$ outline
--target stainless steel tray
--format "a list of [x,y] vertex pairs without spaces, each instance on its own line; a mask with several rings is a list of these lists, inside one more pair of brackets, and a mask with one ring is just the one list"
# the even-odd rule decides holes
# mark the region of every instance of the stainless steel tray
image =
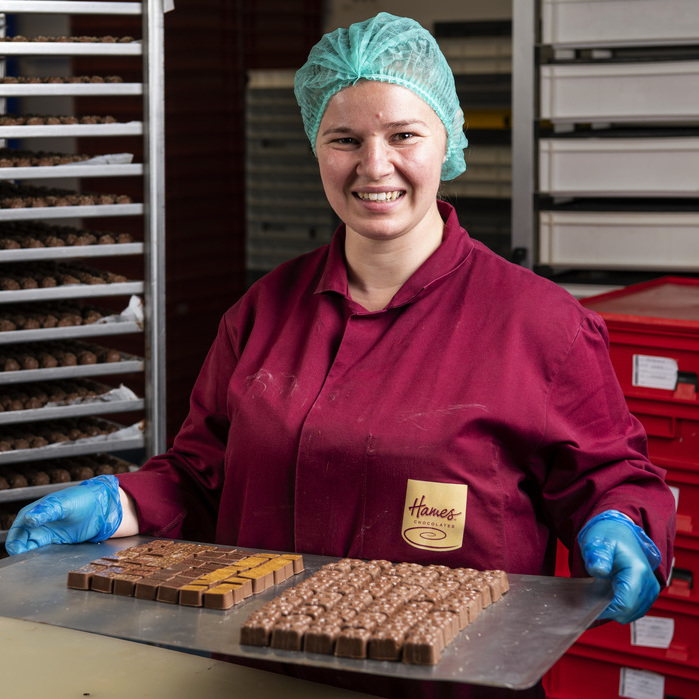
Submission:
[[282,589],[296,584],[333,558],[304,554],[305,572],[266,592],[252,597],[226,612],[169,605],[165,603],[66,589],[67,573],[105,554],[148,540],[145,536],[106,541],[101,544],[55,545],[0,561],[0,615],[18,618],[196,653],[219,653],[240,658],[255,658],[303,665],[422,680],[438,680],[524,689],[536,683],[598,615],[611,599],[611,584],[604,580],[559,578],[510,574],[511,590],[502,600],[488,608],[450,644],[437,665],[425,667],[385,661],[359,660],[239,645],[240,626],[249,613],[277,595]]
[[145,359],[130,355],[123,355],[127,357],[118,362],[101,362],[89,365],[82,365],[12,371],[0,371],[0,391],[6,386],[25,383],[33,381],[46,381],[56,379],[82,378],[144,372]]
[[[30,207],[14,209],[0,209],[0,221],[29,220],[39,219],[44,220],[73,219],[92,217],[131,216],[139,216],[144,214],[144,205],[140,203],[125,204],[97,205],[54,207]],[[4,96],[0,89],[0,97]]]
[[7,290],[0,291],[0,303],[22,303],[38,301],[51,301],[67,299],[73,299],[144,294],[145,284],[141,281],[131,281],[129,282],[121,282],[98,284],[67,284],[46,288]]
[[129,136],[143,136],[143,124],[139,121],[106,124],[73,124],[0,126],[0,138],[5,139],[17,138],[22,139],[26,138],[63,137],[78,137]]
[[[0,258],[4,262],[17,262],[81,258],[105,257],[135,255],[142,255],[144,251],[144,244],[139,242],[132,243],[81,245],[58,247],[28,248],[5,250],[0,251]],[[0,139],[2,135],[0,130]]]
[[106,323],[94,323],[83,325],[44,329],[19,330],[0,332],[0,345],[5,345],[23,342],[98,337],[114,336],[124,334],[143,333],[142,325],[134,321],[119,321]]

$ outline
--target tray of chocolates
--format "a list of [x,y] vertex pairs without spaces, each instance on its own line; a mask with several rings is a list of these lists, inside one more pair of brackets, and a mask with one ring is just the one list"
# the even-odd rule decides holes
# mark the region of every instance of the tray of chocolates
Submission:
[[[337,558],[304,553],[300,572],[266,573],[257,577],[241,574],[252,557],[252,570],[285,556],[285,552],[216,546],[209,550],[191,548],[185,556],[203,560],[200,567],[144,575],[151,553],[161,546],[175,552],[182,542],[163,544],[157,539],[141,536],[90,544],[49,546],[0,561],[0,614],[196,653],[210,653],[296,665],[309,679],[316,668],[418,680],[436,680],[523,689],[536,683],[607,605],[612,595],[609,581],[536,576],[451,568],[438,565]],[[147,584],[137,593],[139,582],[153,577],[164,590],[146,593]],[[127,565],[138,565],[141,571],[124,572],[124,552],[131,557]],[[345,618],[359,621],[343,626]],[[104,574],[111,566],[123,569]]]

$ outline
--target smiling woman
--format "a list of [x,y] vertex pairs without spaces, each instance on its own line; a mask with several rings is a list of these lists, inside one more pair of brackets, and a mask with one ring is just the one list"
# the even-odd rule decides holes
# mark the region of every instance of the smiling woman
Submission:
[[[440,181],[464,172],[463,116],[453,89],[453,78],[431,35],[413,20],[384,14],[325,36],[296,77],[296,91],[329,201],[342,220],[330,244],[283,264],[258,281],[225,315],[192,393],[189,414],[170,451],[151,459],[139,471],[61,491],[21,512],[8,536],[7,549],[16,554],[49,543],[140,533],[260,549],[553,576],[557,537],[570,549],[573,573],[612,578],[617,593],[605,616],[626,623],[645,614],[670,572],[676,503],[660,469],[649,462],[644,429],[629,412],[609,358],[605,322],[556,285],[499,257],[465,232],[450,205],[436,199]],[[324,677],[308,667],[309,677],[383,696],[405,699],[511,697],[510,689],[420,682],[333,671]],[[519,699],[544,697],[540,684],[516,694]]]
[[436,197],[446,150],[446,132],[435,112],[410,90],[397,84],[363,80],[343,89],[331,97],[321,122],[316,147],[322,181],[329,203],[346,226],[345,252],[352,298],[369,310],[381,310],[390,300],[396,291],[434,251],[442,242],[443,222],[438,210]]
[[379,311],[442,242],[443,223],[436,201],[440,180],[454,178],[465,170],[463,151],[467,144],[463,131],[464,118],[455,89],[453,75],[434,38],[415,21],[381,13],[373,18],[325,36],[311,51],[308,61],[296,74],[295,91],[303,115],[306,132],[317,155],[326,198],[340,219],[346,224],[345,248],[351,297],[369,311]]

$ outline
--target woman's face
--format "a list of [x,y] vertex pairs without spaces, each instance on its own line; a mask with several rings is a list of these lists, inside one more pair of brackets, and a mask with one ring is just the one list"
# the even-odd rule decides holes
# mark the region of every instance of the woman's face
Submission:
[[389,240],[421,230],[421,226],[434,221],[437,192],[446,151],[446,131],[438,116],[425,102],[409,89],[398,85],[376,81],[361,81],[355,85],[345,88],[332,97],[321,121],[316,142],[316,151],[325,192],[331,206],[347,227],[348,232],[377,240]]

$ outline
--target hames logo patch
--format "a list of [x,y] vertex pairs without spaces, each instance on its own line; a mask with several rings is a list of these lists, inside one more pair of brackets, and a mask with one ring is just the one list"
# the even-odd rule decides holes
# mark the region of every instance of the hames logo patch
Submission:
[[401,535],[408,544],[419,549],[438,551],[448,551],[458,549],[463,545],[468,486],[463,484],[432,482],[409,479],[407,485]]

